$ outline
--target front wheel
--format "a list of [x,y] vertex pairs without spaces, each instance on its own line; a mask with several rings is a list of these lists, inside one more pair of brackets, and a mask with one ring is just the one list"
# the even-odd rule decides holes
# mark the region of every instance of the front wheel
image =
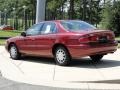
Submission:
[[61,66],[65,66],[69,64],[71,60],[70,54],[69,53],[66,48],[62,47],[58,47],[57,49],[56,47],[55,54],[55,59],[57,64]]
[[16,45],[11,45],[10,48],[9,52],[12,59],[16,60],[20,58],[21,55],[18,50]]
[[102,59],[104,55],[93,55],[89,57],[93,60],[91,61],[98,62],[102,60],[100,59]]

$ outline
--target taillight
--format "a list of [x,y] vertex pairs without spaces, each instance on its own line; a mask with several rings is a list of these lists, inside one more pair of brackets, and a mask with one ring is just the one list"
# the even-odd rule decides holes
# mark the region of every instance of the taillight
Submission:
[[85,43],[96,42],[100,39],[99,38],[97,35],[89,34],[91,35],[86,35],[79,38],[79,42],[81,43]]
[[83,36],[82,35],[79,39],[79,42],[82,43],[89,43],[90,39],[89,41],[89,36],[87,35]]
[[89,38],[91,42],[95,42],[99,40],[99,37],[97,36],[93,36],[95,35],[89,37]]

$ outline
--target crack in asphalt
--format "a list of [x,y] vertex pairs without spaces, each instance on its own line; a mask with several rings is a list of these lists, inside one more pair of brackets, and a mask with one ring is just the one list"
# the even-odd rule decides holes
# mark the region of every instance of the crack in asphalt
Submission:
[[[24,74],[24,73],[20,67],[13,62],[10,62],[15,65],[13,66],[15,66],[19,69],[22,74]],[[8,59],[6,58],[8,57],[5,57],[3,53],[2,52],[2,56],[4,56],[4,58]],[[22,61],[22,63],[23,63],[23,62]]]
[[22,61],[16,66],[20,67],[23,63],[25,61]]
[[[24,73],[20,67],[18,66],[20,65],[17,65],[13,62],[10,63],[14,64],[20,71],[20,73],[21,71],[23,75]],[[22,63],[23,63],[23,62],[22,61]]]
[[55,78],[56,69],[56,65],[55,63],[53,74],[53,82]]
[[95,63],[93,64],[94,66],[97,70],[97,72],[99,72],[104,79],[105,79],[105,78],[104,74],[100,71]]
[[3,54],[5,52],[3,51],[1,52],[0,53],[1,54]]
[[0,77],[2,77],[2,72],[0,70]]

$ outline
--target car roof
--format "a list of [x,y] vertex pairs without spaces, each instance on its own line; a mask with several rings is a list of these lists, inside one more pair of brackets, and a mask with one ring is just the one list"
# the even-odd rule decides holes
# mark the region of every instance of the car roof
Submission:
[[52,20],[48,21],[42,21],[37,24],[41,23],[50,22],[56,22],[67,21],[83,21],[81,20]]

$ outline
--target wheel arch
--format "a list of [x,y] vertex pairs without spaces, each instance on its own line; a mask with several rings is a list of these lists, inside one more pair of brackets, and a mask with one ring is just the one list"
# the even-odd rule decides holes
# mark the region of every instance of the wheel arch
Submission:
[[8,52],[10,49],[11,45],[13,45],[17,46],[14,42],[10,42],[8,46]]
[[67,46],[64,46],[66,45],[59,43],[55,43],[57,44],[53,45],[52,50],[53,57],[55,55],[55,51],[57,47],[61,47],[60,46],[65,48],[68,52],[70,54],[69,50],[68,50]]

